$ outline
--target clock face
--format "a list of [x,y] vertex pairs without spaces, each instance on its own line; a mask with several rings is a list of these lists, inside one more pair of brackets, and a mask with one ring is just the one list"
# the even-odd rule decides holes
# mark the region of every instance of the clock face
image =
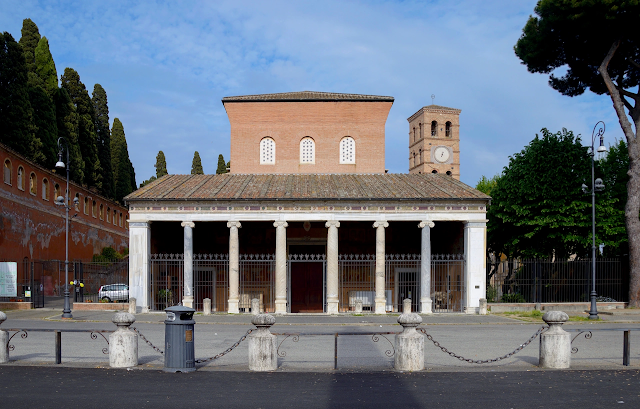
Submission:
[[434,160],[440,163],[444,163],[448,161],[450,157],[450,152],[448,148],[443,146],[440,146],[434,149]]

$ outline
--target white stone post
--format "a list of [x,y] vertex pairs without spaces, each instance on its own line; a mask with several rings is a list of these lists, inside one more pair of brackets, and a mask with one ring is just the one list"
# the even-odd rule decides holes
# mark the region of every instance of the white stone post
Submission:
[[412,300],[410,299],[404,299],[403,302],[403,313],[407,314],[412,312],[411,310],[411,306]]
[[203,315],[211,315],[211,299],[209,298],[204,298],[203,301]]
[[434,222],[425,220],[419,223],[418,227],[421,228],[421,256],[420,279],[420,312],[423,314],[432,314],[432,301],[430,296],[431,292],[431,252],[430,229],[434,227]]
[[117,329],[109,337],[109,357],[110,367],[115,368],[126,368],[138,366],[138,337],[137,333],[129,329],[130,325],[135,322],[135,318],[133,314],[120,311],[113,315],[112,322],[117,325]]
[[129,300],[128,304],[129,304],[128,312],[131,314],[135,314],[136,312],[137,306],[136,308],[137,302],[136,298],[132,297],[130,297]]
[[[7,331],[0,330],[0,364],[9,362],[9,351],[8,346],[9,336]],[[0,326],[7,318],[6,314],[0,310]]]
[[479,301],[479,315],[487,315],[488,312],[487,301],[485,298],[481,298]]
[[260,309],[260,302],[258,298],[253,298],[251,301],[251,311],[252,315],[257,315],[261,312]]
[[129,221],[129,228],[129,295],[137,300],[143,313],[149,312],[151,301],[149,298],[150,288],[149,260],[151,251],[151,246],[150,221]]
[[194,302],[194,293],[193,288],[194,284],[193,273],[193,229],[196,225],[192,222],[187,221],[180,223],[184,230],[184,273],[183,296],[182,305],[186,307],[193,308]]
[[276,229],[276,250],[275,293],[275,313],[280,314],[287,314],[287,270],[286,247],[287,242],[286,237],[286,228],[289,224],[284,221],[277,221],[273,224]]
[[338,229],[340,226],[340,221],[326,221],[325,226],[328,230],[327,234],[326,275],[326,291],[327,313],[332,314],[337,314],[339,311],[339,285],[338,240]]
[[559,311],[549,311],[544,314],[542,318],[549,325],[549,329],[543,332],[540,336],[539,366],[543,368],[560,369],[570,368],[571,350],[571,341],[570,334],[563,330],[562,326],[569,318],[565,312]]
[[257,328],[248,336],[249,342],[248,348],[249,364],[250,371],[272,371],[277,369],[277,336],[271,334],[269,328],[274,325],[276,320],[272,315],[266,314],[258,314],[253,317],[251,321]]
[[422,322],[422,317],[415,313],[403,313],[397,320],[399,324],[403,326],[403,333],[396,335],[395,346],[395,356],[394,369],[401,371],[418,371],[424,369],[424,336],[416,331],[416,327]]
[[362,299],[356,299],[355,302],[355,313],[359,314],[363,312],[363,303]]
[[386,314],[386,294],[385,290],[386,286],[385,279],[385,228],[389,226],[388,222],[384,221],[374,222],[373,226],[376,230],[376,252],[375,275],[375,314]]
[[477,314],[479,311],[479,300],[486,297],[486,220],[478,222],[466,222],[464,225],[464,253],[465,259],[463,308],[465,312],[469,314]]
[[238,230],[241,226],[240,222],[235,221],[227,223],[227,227],[230,228],[229,249],[229,286],[228,313],[239,313],[239,245]]

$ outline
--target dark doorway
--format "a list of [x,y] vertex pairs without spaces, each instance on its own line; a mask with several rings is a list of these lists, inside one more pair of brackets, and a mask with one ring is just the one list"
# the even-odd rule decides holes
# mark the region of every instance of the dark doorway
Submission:
[[[306,260],[301,260],[297,261],[291,261],[291,282],[291,302],[290,311],[293,313],[320,313],[324,311],[323,289],[324,283],[323,276],[324,262],[320,261]],[[311,254],[325,254],[325,249],[324,245],[290,245],[289,250],[290,254],[310,255]]]

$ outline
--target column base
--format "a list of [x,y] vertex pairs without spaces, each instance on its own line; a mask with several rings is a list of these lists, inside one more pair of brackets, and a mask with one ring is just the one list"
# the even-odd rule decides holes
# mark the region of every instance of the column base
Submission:
[[194,297],[192,296],[187,296],[183,298],[182,303],[183,306],[191,308],[194,308]]
[[239,301],[238,299],[232,300],[234,299],[229,299],[228,302],[228,313],[237,314],[239,314],[240,313],[239,308]]
[[375,301],[375,314],[386,314],[386,299],[380,299],[376,298]]
[[275,313],[278,314],[287,314],[287,304],[286,300],[276,300],[275,303]]
[[422,298],[421,301],[420,313],[423,314],[431,314],[433,313],[432,308],[432,300],[429,298]]
[[327,300],[327,311],[325,311],[329,314],[338,314],[339,312],[339,304],[338,300]]
[[479,314],[479,308],[477,307],[464,307],[463,311],[464,311],[465,314],[469,314],[471,315],[475,314]]

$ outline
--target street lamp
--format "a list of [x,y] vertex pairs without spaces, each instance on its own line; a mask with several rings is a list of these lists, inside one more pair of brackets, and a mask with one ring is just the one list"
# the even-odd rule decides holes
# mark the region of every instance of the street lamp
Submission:
[[[58,157],[58,161],[55,166],[58,169],[64,169],[66,166],[66,187],[65,198],[58,196],[55,200],[55,205],[60,205],[65,207],[66,214],[65,253],[65,280],[64,303],[64,307],[62,317],[68,319],[73,318],[71,313],[69,295],[69,290],[68,286],[69,284],[68,271],[69,259],[68,255],[69,251],[69,209],[70,211],[69,198],[69,148],[68,143],[64,138],[60,137],[58,140],[58,146],[59,150]],[[66,148],[66,164],[62,161],[63,149],[62,142],[65,142]],[[74,197],[74,203],[77,203],[78,199]]]
[[[595,223],[595,192],[604,190],[605,186],[601,178],[594,179],[595,147],[595,141],[598,136],[600,140],[597,152],[605,152],[608,150],[604,145],[604,140],[605,126],[604,122],[600,121],[595,125],[592,134],[592,139],[591,150],[589,154],[591,158],[591,174],[592,188],[590,192],[592,197],[592,290],[590,294],[591,307],[589,313],[589,319],[598,320],[598,315],[596,303],[596,297],[597,297],[595,280],[596,278],[596,246]],[[588,187],[583,183],[582,188],[583,193],[589,193]]]

